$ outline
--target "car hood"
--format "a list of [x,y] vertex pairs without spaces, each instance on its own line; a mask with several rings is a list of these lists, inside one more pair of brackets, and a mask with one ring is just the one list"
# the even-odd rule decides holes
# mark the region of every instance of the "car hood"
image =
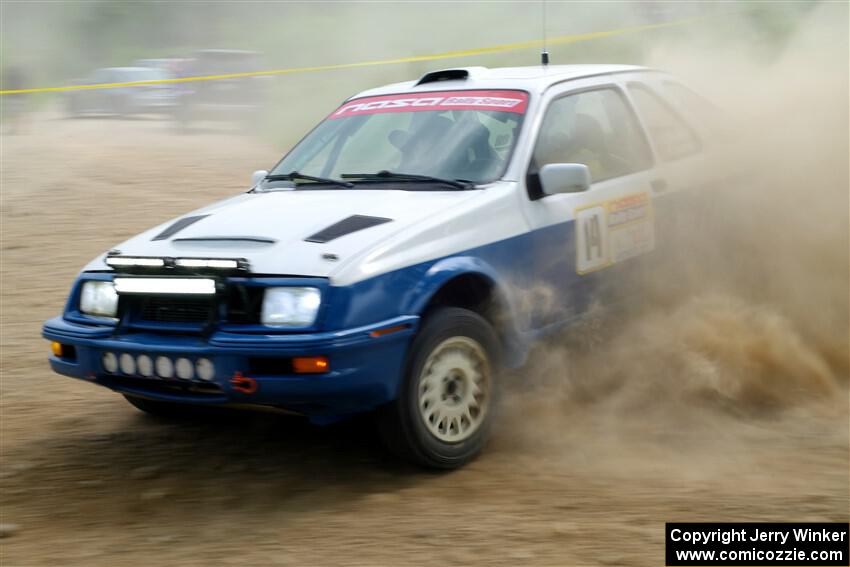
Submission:
[[[123,255],[174,257],[241,258],[249,261],[251,273],[259,274],[327,277],[348,259],[373,247],[425,219],[429,219],[483,193],[479,190],[458,191],[342,190],[303,189],[243,194],[198,210],[158,226],[118,245],[117,249]],[[373,217],[377,220],[361,219],[346,222],[348,229],[381,222],[319,243],[307,239],[352,216]],[[107,269],[103,254],[86,266],[85,271]],[[201,217],[190,223],[193,217]]]

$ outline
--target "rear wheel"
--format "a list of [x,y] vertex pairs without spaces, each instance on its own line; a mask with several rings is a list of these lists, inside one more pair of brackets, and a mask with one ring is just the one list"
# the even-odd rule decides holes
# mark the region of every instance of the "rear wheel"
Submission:
[[380,431],[388,447],[399,456],[418,464],[435,468],[449,469],[461,466],[476,456],[485,445],[490,433],[496,399],[499,350],[498,338],[492,327],[483,317],[469,310],[457,308],[442,308],[426,318],[410,349],[404,377],[396,400],[383,408],[379,414]]

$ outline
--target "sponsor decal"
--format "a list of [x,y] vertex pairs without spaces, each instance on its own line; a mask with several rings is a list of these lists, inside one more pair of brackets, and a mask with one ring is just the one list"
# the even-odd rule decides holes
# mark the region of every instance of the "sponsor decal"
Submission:
[[444,110],[495,110],[523,114],[527,108],[528,96],[526,92],[507,90],[484,90],[480,91],[454,91],[391,95],[362,98],[347,102],[327,118],[334,119],[350,116],[381,113]]
[[655,235],[650,195],[646,191],[627,195],[585,207],[576,210],[576,270],[580,275],[607,267],[615,263],[649,252],[654,249]]

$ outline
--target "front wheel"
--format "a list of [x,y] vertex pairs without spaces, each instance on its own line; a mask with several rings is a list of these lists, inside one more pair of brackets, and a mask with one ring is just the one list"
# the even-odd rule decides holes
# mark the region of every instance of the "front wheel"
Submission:
[[389,448],[398,455],[417,464],[435,468],[448,469],[460,467],[476,456],[488,441],[496,399],[499,358],[499,341],[493,328],[483,317],[469,310],[457,308],[442,308],[428,316],[410,348],[406,368],[397,399],[379,411],[380,431]]

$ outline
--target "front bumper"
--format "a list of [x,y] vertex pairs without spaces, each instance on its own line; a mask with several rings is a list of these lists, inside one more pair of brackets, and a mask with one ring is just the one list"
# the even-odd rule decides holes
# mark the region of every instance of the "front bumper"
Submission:
[[[114,334],[113,327],[77,324],[58,317],[45,322],[43,338],[73,347],[73,356],[50,356],[51,367],[58,373],[92,382],[123,393],[156,400],[200,404],[237,405],[247,404],[273,406],[312,416],[337,416],[367,411],[395,398],[408,346],[420,319],[415,316],[404,316],[363,327],[339,331],[292,334],[259,334],[216,332],[207,337],[172,335],[144,332]],[[125,374],[119,370],[110,374],[103,366],[102,355],[106,351],[136,357],[144,353],[154,359],[159,356],[188,358],[193,362],[202,357],[212,360],[216,370],[212,381],[169,379]],[[298,374],[274,362],[302,356],[324,356],[328,358],[330,371],[322,374]],[[250,377],[257,388],[249,393],[236,376]],[[257,360],[272,361],[260,371],[251,372]]]

